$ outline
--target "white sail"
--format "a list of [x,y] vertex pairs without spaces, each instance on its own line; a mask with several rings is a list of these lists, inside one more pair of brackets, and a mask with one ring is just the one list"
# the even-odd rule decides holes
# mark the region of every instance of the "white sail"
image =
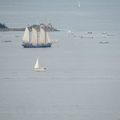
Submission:
[[37,40],[38,44],[41,44],[40,39],[40,31],[38,31],[37,38],[38,42]]
[[34,66],[34,69],[39,69],[40,67],[39,63],[39,59],[38,57]]
[[42,28],[40,28],[40,34],[39,43],[41,44],[45,44],[46,42],[46,34],[44,29]]
[[51,43],[50,36],[49,38],[48,32],[44,32],[46,31],[42,28],[40,28],[40,35],[39,40],[39,44],[42,44]]
[[37,30],[34,28],[32,28],[32,37],[31,41],[32,45],[37,45],[38,36],[37,35]]
[[28,43],[29,43],[30,39],[30,32],[28,28],[26,27],[23,37],[23,42]]
[[47,43],[51,43],[50,37],[49,36],[47,31],[46,34]]

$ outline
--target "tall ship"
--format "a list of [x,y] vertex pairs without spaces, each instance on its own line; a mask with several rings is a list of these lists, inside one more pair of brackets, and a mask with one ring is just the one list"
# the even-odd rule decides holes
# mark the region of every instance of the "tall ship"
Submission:
[[51,47],[52,43],[52,41],[51,41],[47,31],[46,28],[46,26],[40,25],[40,26],[36,28],[35,27],[29,28],[31,27],[26,27],[25,30],[23,37],[23,42],[22,46],[25,48],[39,48],[43,47],[41,48],[47,47]]

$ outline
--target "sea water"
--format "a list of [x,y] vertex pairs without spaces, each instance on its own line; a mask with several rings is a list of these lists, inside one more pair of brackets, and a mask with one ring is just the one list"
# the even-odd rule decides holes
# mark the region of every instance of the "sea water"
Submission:
[[[5,0],[0,2],[0,21],[11,27],[24,27],[28,24],[38,24],[43,22],[48,23],[50,22],[55,27],[61,30],[60,32],[54,32],[50,33],[50,37],[57,42],[53,44],[51,48],[25,48],[21,47],[23,32],[0,32],[0,119],[3,120],[120,120],[120,98],[119,94],[120,88],[120,27],[119,21],[120,21],[119,13],[120,3],[118,0],[100,0],[83,0],[80,1],[81,5],[79,9],[77,0],[60,0],[62,1],[54,0],[33,0],[35,1],[23,0],[19,1],[15,0]],[[35,72],[33,68],[37,58],[39,56],[40,63],[47,68],[46,72]],[[101,41],[107,41],[107,44],[100,44]],[[68,33],[68,31],[72,31],[72,33]]]

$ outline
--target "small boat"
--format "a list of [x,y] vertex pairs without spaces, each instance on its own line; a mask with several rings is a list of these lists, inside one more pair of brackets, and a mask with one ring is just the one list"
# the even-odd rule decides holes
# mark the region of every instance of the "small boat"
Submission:
[[92,34],[92,32],[88,32],[88,34]]
[[39,64],[39,59],[38,57],[34,66],[34,70],[37,72],[45,72],[46,68]]
[[110,42],[106,41],[101,41],[98,43],[103,44],[108,44]]
[[102,34],[107,34],[107,32],[103,32]]
[[8,43],[9,42],[13,42],[10,40],[6,40],[2,41]]
[[68,30],[67,33],[70,34],[73,32],[70,30]]

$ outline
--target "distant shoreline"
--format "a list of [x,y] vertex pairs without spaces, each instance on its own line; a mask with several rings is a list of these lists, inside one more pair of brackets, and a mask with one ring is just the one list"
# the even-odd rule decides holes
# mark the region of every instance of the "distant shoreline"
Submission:
[[[25,31],[25,28],[11,28],[5,27],[7,28],[0,28],[0,32],[13,31]],[[60,31],[61,30],[55,29],[55,28],[51,26],[47,26],[46,31],[47,29],[47,33],[48,32]],[[35,27],[40,27],[37,25],[34,25],[30,26],[30,28]]]
[[24,28],[0,28],[0,32],[13,31],[24,31],[26,29]]
[[[0,28],[0,32],[13,31],[24,31],[26,29],[24,28]],[[60,31],[60,30],[53,28],[52,29],[48,28],[47,31],[49,32]]]

